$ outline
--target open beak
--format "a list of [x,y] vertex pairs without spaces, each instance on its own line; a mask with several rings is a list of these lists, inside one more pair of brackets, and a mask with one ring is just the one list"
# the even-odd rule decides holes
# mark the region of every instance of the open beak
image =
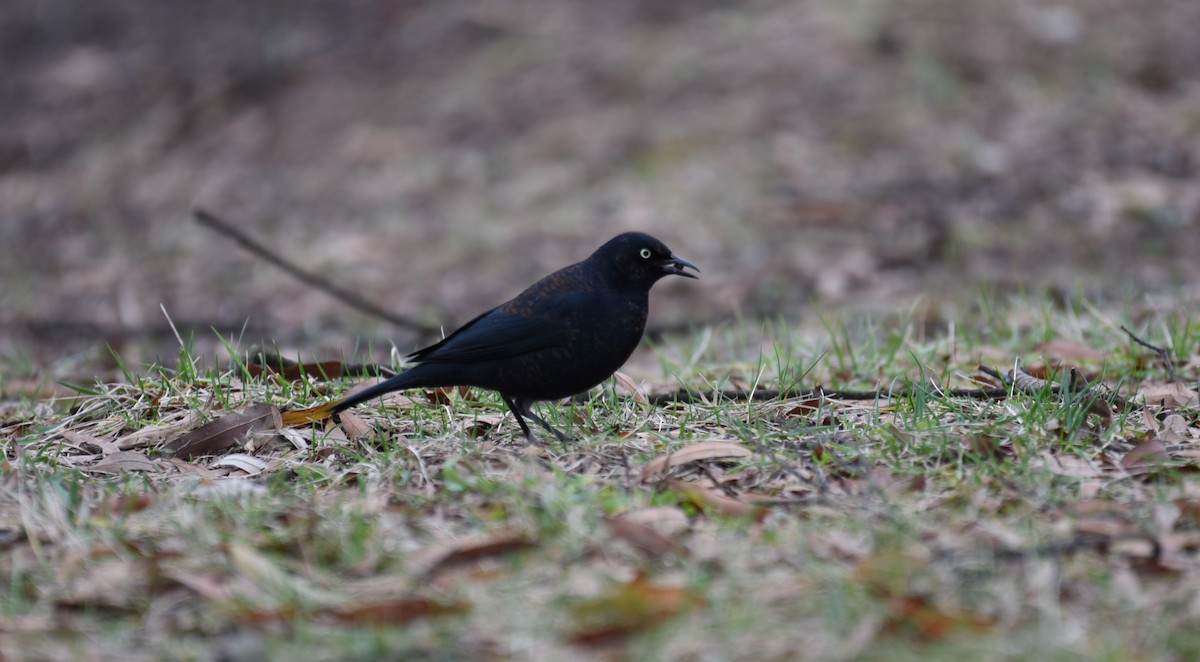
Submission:
[[684,268],[690,268],[699,273],[700,269],[687,260],[674,255],[672,255],[660,264],[665,275],[676,275],[694,279],[698,279],[697,275],[685,271]]

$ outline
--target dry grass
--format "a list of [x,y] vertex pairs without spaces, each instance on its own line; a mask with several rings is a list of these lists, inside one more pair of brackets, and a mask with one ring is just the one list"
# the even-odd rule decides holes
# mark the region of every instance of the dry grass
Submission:
[[0,649],[7,658],[299,657],[309,659],[390,656],[558,659],[616,653],[655,658],[1124,658],[1188,659],[1199,650],[1196,571],[1200,568],[1200,482],[1196,481],[1198,321],[1162,315],[1147,336],[1175,348],[1182,398],[1102,417],[1090,412],[1086,398],[1021,392],[1000,401],[943,398],[934,387],[966,386],[976,363],[1064,361],[1129,396],[1153,393],[1166,379],[1158,356],[1133,344],[1099,311],[988,305],[978,327],[931,333],[913,319],[828,320],[823,329],[725,327],[662,344],[630,369],[643,391],[673,388],[676,379],[701,389],[794,384],[858,387],[904,379],[931,387],[891,401],[720,401],[652,408],[610,386],[586,403],[548,407],[550,418],[580,437],[577,443],[526,446],[498,401],[484,393],[408,393],[386,407],[363,407],[337,427],[258,432],[226,453],[184,461],[159,453],[179,433],[257,400],[289,405],[312,403],[314,384],[250,378],[242,370],[150,371],[128,384],[102,384],[72,401],[21,409],[7,415],[0,493],[0,574],[7,579],[0,609]]

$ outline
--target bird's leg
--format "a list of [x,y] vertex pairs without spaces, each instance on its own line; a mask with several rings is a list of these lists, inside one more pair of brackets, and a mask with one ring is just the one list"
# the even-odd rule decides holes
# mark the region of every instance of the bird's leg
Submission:
[[512,399],[505,395],[501,394],[502,398],[516,419],[523,433],[528,441],[532,442],[536,441],[536,439],[525,421],[521,408],[516,405]]
[[527,405],[525,415],[533,420],[546,430],[555,435],[560,442],[566,443],[568,440],[564,435],[541,418],[530,411]]
[[546,430],[555,435],[558,440],[565,443],[567,440],[565,436],[542,419],[530,410],[530,403],[521,399],[512,399],[505,395],[501,394],[502,398],[514,415],[527,439],[531,442],[537,441],[524,419],[527,417],[533,420]]

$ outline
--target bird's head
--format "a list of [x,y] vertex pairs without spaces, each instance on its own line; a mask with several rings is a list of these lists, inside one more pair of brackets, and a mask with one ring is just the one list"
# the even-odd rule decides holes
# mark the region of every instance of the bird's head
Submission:
[[687,260],[677,256],[661,241],[647,234],[636,232],[629,232],[617,236],[603,245],[588,260],[600,263],[614,276],[625,282],[633,282],[648,289],[661,278],[670,275],[675,275],[696,279],[696,275],[684,270],[689,267],[699,273],[700,269]]

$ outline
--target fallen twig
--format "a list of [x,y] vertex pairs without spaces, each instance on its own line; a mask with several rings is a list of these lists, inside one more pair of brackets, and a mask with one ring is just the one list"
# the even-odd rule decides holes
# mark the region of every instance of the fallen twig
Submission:
[[1174,383],[1175,379],[1175,374],[1173,362],[1167,349],[1149,343],[1138,336],[1123,324],[1119,327],[1137,344],[1159,354],[1165,362],[1168,380]]
[[346,304],[363,312],[391,323],[430,336],[440,334],[439,327],[418,320],[411,317],[390,312],[376,305],[353,291],[343,288],[314,273],[304,270],[290,261],[280,256],[252,237],[220,217],[204,209],[196,209],[193,214],[197,222],[234,240],[244,248],[259,256],[303,282],[323,291]]

